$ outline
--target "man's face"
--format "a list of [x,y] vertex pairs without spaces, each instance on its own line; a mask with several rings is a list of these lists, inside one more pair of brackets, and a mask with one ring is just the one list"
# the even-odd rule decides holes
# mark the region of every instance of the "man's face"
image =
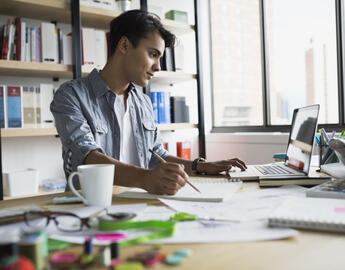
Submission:
[[125,69],[127,77],[130,81],[134,83],[143,87],[147,86],[148,82],[154,75],[154,73],[160,70],[160,65],[159,61],[164,51],[165,43],[161,36],[157,32],[152,32],[147,35],[147,37],[140,40],[136,48],[130,43],[129,49],[126,55],[126,64]]

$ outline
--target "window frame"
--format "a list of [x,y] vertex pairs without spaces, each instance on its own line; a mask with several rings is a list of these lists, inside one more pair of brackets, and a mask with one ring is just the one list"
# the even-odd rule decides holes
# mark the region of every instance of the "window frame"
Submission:
[[[265,10],[265,0],[258,0],[259,2],[260,35],[261,45],[262,94],[263,110],[262,112],[263,116],[263,125],[249,126],[234,126],[228,127],[224,126],[216,127],[214,125],[214,102],[213,67],[211,64],[211,76],[212,118],[212,126],[211,133],[221,133],[244,132],[289,132],[290,128],[290,125],[272,125],[271,122],[270,105],[269,84],[268,53],[266,43],[266,26],[265,21],[266,17]],[[336,124],[319,124],[319,128],[324,128],[327,130],[333,130],[340,132],[345,126],[345,100],[344,77],[345,79],[344,68],[345,57],[344,50],[344,4],[342,0],[335,0],[336,39],[337,71],[338,99],[338,112],[339,122]],[[210,42],[210,53],[212,56],[212,42]],[[211,11],[210,14],[210,31],[212,31],[211,22]],[[209,7],[212,0],[209,0]],[[212,36],[210,32],[210,41]]]

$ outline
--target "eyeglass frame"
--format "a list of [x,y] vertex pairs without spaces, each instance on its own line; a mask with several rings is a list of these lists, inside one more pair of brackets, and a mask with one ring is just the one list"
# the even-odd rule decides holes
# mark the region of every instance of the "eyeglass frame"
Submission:
[[[27,226],[31,227],[35,227],[34,226],[30,226],[30,221],[28,217],[29,214],[35,214],[40,215],[42,216],[38,218],[47,218],[47,223],[46,221],[45,227],[47,227],[51,220],[53,220],[58,230],[65,232],[75,232],[82,231],[83,227],[86,226],[87,228],[91,228],[90,223],[89,225],[90,217],[87,217],[83,218],[73,213],[68,212],[56,211],[44,210],[46,211],[30,211],[24,212],[24,220]],[[57,217],[55,216],[68,216],[75,217],[81,220],[80,228],[77,230],[64,230],[59,227],[57,222],[55,218]]]

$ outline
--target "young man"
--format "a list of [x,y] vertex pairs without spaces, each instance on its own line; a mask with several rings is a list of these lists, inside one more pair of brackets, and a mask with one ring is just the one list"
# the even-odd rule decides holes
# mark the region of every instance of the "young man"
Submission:
[[[163,194],[174,194],[182,187],[192,170],[213,174],[228,170],[232,166],[236,166],[244,170],[246,165],[238,159],[233,159],[216,162],[202,162],[186,160],[172,156],[162,147],[158,129],[155,125],[151,101],[148,96],[137,90],[133,84],[144,87],[160,68],[159,61],[163,54],[165,47],[174,46],[175,36],[165,29],[157,18],[153,15],[141,10],[133,10],[124,13],[111,22],[110,38],[111,56],[102,71],[93,70],[87,77],[63,83],[55,95],[51,107],[63,148],[64,171],[67,176],[81,164],[115,163],[115,173],[114,184],[124,186],[142,188],[152,193]],[[167,162],[162,163],[150,153],[150,148]]]

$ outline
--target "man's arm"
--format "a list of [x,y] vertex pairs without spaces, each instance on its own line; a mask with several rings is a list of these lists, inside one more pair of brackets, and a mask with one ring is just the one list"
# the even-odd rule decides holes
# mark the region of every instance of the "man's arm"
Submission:
[[165,163],[161,163],[153,169],[145,169],[132,165],[123,163],[113,158],[108,156],[97,150],[95,150],[90,152],[84,161],[84,164],[115,164],[115,169],[114,184],[117,185],[131,187],[137,187],[142,188],[154,194],[167,194],[172,195],[176,193],[181,187],[185,185],[185,179],[189,179],[184,170],[183,165],[169,162]]
[[[230,169],[234,166],[240,168],[241,170],[245,170],[247,168],[244,162],[237,158],[233,158],[233,159],[222,160],[213,162],[198,162],[196,167],[197,171],[197,172],[209,174],[217,174],[221,172],[226,171]],[[166,159],[166,161],[171,162],[182,164],[183,164],[186,172],[190,175],[192,174],[192,165],[193,161],[170,155]]]

